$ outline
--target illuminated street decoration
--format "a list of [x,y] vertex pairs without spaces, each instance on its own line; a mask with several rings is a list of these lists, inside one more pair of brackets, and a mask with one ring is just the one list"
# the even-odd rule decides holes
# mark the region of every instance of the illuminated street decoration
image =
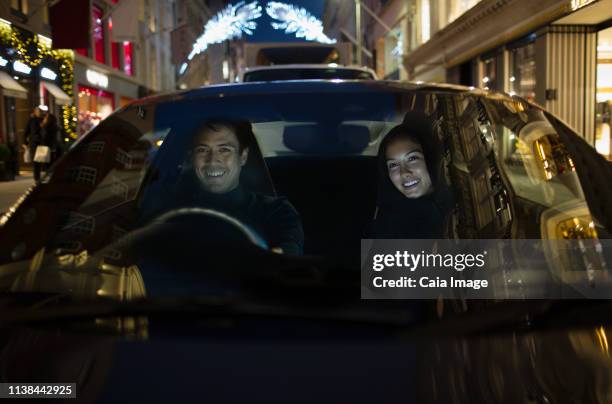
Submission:
[[20,61],[15,61],[13,64],[13,69],[18,72],[21,73],[26,74],[30,74],[31,70],[32,70],[29,66],[24,63]]
[[323,33],[323,25],[321,21],[307,11],[306,9],[297,7],[286,3],[272,1],[267,4],[266,11],[270,17],[281,22],[272,22],[272,28],[279,30],[283,30],[288,34],[295,33],[296,37],[305,39],[311,41],[330,44],[336,43],[336,39],[331,39]]
[[[74,70],[74,51],[67,49],[52,49],[49,45],[49,38],[38,35],[32,36],[26,34],[18,27],[13,26],[9,21],[0,19],[0,48],[8,49],[11,48],[15,49],[20,62],[27,65],[30,68],[37,66],[45,59],[59,65],[59,77],[61,86],[64,92],[70,96],[73,96]],[[72,105],[63,105],[61,109],[63,131],[68,135],[67,139],[75,139],[77,136],[76,132],[77,112],[76,106]],[[12,62],[7,60],[7,64]]]
[[108,76],[102,73],[95,71],[96,70],[87,69],[86,72],[86,77],[88,82],[96,86],[104,88],[108,88],[109,82]]
[[38,42],[43,44],[48,48],[52,48],[52,40],[49,38],[45,36],[38,34]]
[[[204,27],[204,32],[196,41],[191,52],[187,57],[189,61],[196,55],[204,51],[212,44],[220,43],[226,40],[241,38],[243,33],[251,35],[258,25],[254,20],[258,19],[262,14],[262,9],[256,0],[247,4],[243,1],[233,5],[229,5],[209,20]],[[187,63],[183,63],[180,69],[180,74],[184,73],[187,67]]]
[[40,73],[41,77],[49,80],[53,81],[57,78],[57,74],[51,70],[45,67],[43,68],[42,68]]
[[[179,74],[183,74],[188,66],[188,62],[192,60],[194,56],[205,51],[212,44],[221,43],[228,40],[241,38],[242,34],[252,35],[257,26],[256,20],[262,16],[262,8],[256,0],[248,4],[242,1],[234,5],[229,5],[209,20],[204,27],[204,32],[195,42],[186,62],[182,64],[179,70]],[[273,1],[267,4],[266,11],[269,16],[277,21],[270,23],[274,29],[281,30],[288,34],[295,34],[298,38],[330,44],[336,43],[336,39],[331,39],[324,34],[322,22],[305,9],[294,6],[290,4]]]

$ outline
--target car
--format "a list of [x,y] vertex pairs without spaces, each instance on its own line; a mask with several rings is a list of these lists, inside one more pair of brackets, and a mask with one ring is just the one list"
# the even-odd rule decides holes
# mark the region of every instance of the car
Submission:
[[237,78],[237,82],[256,82],[317,79],[324,80],[334,79],[353,80],[377,80],[376,73],[370,68],[358,66],[344,66],[333,63],[331,64],[292,64],[280,65],[258,66],[249,67],[244,69]]
[[[562,280],[569,290],[577,278],[589,280],[588,293],[609,293],[609,270],[591,265],[602,254],[609,258],[608,240],[612,226],[612,200],[609,163],[558,118],[523,98],[458,86],[386,81],[321,80],[218,85],[137,100],[115,112],[84,136],[0,219],[1,367],[2,382],[72,383],[82,402],[166,401],[363,402],[606,402],[612,393],[606,381],[612,369],[608,346],[610,307],[606,300],[530,299],[528,293],[506,302],[503,293],[516,285],[523,294],[533,279],[523,266],[514,271],[501,261],[490,265],[503,271],[494,280],[501,295],[488,300],[430,298],[426,300],[360,300],[363,246],[378,206],[378,148],[389,132],[412,114],[423,114],[434,122],[441,182],[448,188],[450,201],[441,239],[475,242],[481,239],[524,242],[545,241],[536,248],[572,243],[579,248],[569,255],[552,254],[551,278]],[[244,185],[267,198],[286,197],[300,216],[304,232],[303,255],[275,250],[256,228],[218,208],[183,203],[200,191],[187,181],[194,169],[193,153],[201,153],[195,136],[203,125],[222,120],[250,125],[256,138],[244,162]],[[503,244],[496,253],[522,259],[529,254],[522,244]],[[227,172],[221,169],[206,174],[211,181]]]

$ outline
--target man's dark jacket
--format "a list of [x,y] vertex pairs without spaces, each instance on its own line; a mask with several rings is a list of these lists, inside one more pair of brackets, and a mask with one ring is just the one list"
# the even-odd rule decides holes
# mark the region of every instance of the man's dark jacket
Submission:
[[239,220],[250,227],[263,237],[271,248],[280,247],[286,255],[303,255],[304,233],[299,214],[287,198],[283,197],[266,195],[250,191],[240,186],[226,194],[215,194],[206,192],[193,181],[189,187],[184,187],[177,193],[172,195],[164,205],[176,208],[180,207],[195,206],[213,209],[227,214]]

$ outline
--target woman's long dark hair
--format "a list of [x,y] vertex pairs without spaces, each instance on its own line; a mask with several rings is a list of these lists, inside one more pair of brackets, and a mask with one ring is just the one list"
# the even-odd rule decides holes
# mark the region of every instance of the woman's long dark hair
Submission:
[[442,152],[441,148],[435,138],[434,121],[429,117],[423,113],[409,112],[405,117],[403,122],[391,129],[382,141],[380,145],[378,154],[379,184],[378,205],[380,206],[401,204],[406,198],[401,192],[396,189],[390,179],[386,159],[386,151],[390,144],[399,139],[409,139],[417,143],[421,146],[434,191],[435,194],[441,185],[440,176]]
[[[381,143],[378,155],[379,177],[376,214],[370,234],[374,238],[421,238],[432,239],[445,237],[447,220],[453,205],[453,198],[444,178],[443,162],[444,158],[443,147],[437,138],[438,132],[435,128],[433,119],[422,113],[410,112],[405,117],[403,122],[390,130]],[[390,144],[399,139],[409,139],[419,144],[423,150],[426,166],[430,176],[433,188],[433,192],[418,198],[408,198],[394,186],[390,178],[386,162],[386,152]]]

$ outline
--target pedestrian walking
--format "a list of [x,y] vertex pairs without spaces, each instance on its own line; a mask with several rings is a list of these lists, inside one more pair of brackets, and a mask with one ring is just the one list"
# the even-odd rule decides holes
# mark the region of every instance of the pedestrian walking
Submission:
[[41,171],[43,167],[43,163],[34,161],[36,150],[39,145],[44,145],[44,141],[42,137],[42,130],[41,126],[42,120],[42,111],[39,107],[35,107],[32,112],[26,126],[24,134],[25,138],[25,144],[29,151],[32,161],[35,181],[40,181]]
[[45,172],[51,164],[59,157],[59,150],[60,144],[58,136],[59,132],[57,122],[57,118],[52,114],[49,111],[44,117],[41,124],[41,136],[45,145],[49,147],[51,151],[51,159],[45,168]]

